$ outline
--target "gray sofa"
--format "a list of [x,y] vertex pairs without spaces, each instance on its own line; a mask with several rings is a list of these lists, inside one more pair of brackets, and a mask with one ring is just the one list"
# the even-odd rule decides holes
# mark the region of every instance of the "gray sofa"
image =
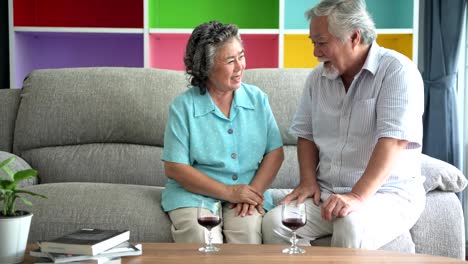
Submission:
[[[0,159],[13,154],[19,157],[14,169],[31,166],[39,171],[40,182],[29,182],[28,189],[48,196],[48,199],[32,199],[34,207],[19,207],[34,212],[29,241],[52,238],[82,227],[131,230],[131,240],[145,242],[171,242],[170,221],[160,207],[161,192],[166,181],[161,160],[165,122],[169,103],[173,97],[187,89],[187,79],[183,72],[165,70],[134,68],[75,68],[71,69],[42,70],[34,71],[26,78],[22,89],[0,89]],[[426,177],[427,205],[422,217],[411,230],[382,248],[386,250],[413,251],[420,253],[461,258],[465,256],[464,220],[460,203],[454,192],[462,191],[466,184],[466,179],[460,171],[447,163],[422,155],[423,173]],[[295,140],[287,131],[303,88],[309,69],[253,69],[245,71],[244,81],[258,86],[267,93],[282,134],[285,146],[285,160],[271,190],[275,200],[279,200],[298,183],[298,171]],[[329,238],[313,241],[313,245],[329,245]]]

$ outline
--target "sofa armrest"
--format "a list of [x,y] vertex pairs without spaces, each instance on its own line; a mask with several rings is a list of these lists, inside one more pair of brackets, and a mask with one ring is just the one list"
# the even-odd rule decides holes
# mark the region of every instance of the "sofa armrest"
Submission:
[[10,152],[12,151],[13,137],[13,133],[15,124],[16,116],[19,104],[20,98],[21,89],[0,89],[0,150]]
[[427,192],[437,189],[439,190],[451,192],[461,192],[466,186],[468,182],[466,178],[461,171],[452,165],[448,163],[438,159],[436,159],[424,154],[421,154],[421,173],[426,179],[424,183],[424,187]]
[[[14,172],[21,171],[19,170],[31,169],[31,166],[24,160],[20,157],[14,154],[8,152],[0,151],[0,162],[5,160],[13,156],[16,158],[11,164],[9,164],[10,169]],[[22,188],[24,187],[33,185],[38,184],[38,182],[37,178],[32,178],[34,179],[29,179],[21,182],[17,185]],[[1,180],[3,176],[2,173],[0,173],[0,178]]]
[[410,230],[416,247],[416,252],[418,253],[464,259],[465,257],[465,234],[463,210],[460,202],[455,194],[438,190],[435,190],[427,193],[426,198],[426,207],[418,221]]

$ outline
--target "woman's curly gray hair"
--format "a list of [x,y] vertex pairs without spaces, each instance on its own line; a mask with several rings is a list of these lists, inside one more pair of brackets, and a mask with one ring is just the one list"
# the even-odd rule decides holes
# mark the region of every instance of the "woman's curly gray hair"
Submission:
[[233,24],[224,24],[217,21],[210,21],[197,26],[193,31],[188,41],[184,58],[185,70],[189,77],[190,85],[199,87],[201,95],[206,93],[206,85],[208,78],[208,76],[213,66],[215,54],[220,47],[234,39],[238,40],[242,44],[240,36],[238,32],[238,27]]

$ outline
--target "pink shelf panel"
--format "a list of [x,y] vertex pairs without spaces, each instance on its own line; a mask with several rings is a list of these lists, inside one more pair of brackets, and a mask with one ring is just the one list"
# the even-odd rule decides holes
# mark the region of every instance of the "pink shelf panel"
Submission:
[[[183,59],[187,42],[191,34],[182,34],[156,33],[149,36],[150,40],[149,49],[150,49],[149,62],[150,67],[155,68],[178,70],[184,70],[184,66]],[[243,34],[242,37],[245,49],[247,68],[274,68],[278,67],[278,35],[274,34]]]

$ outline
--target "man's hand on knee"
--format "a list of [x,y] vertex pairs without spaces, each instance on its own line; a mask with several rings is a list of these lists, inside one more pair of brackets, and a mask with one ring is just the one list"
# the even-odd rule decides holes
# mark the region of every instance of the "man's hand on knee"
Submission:
[[356,211],[361,207],[363,203],[359,196],[353,193],[348,193],[344,194],[334,194],[329,197],[322,205],[321,215],[324,220],[331,221],[336,217],[343,217],[351,213],[351,212]]

